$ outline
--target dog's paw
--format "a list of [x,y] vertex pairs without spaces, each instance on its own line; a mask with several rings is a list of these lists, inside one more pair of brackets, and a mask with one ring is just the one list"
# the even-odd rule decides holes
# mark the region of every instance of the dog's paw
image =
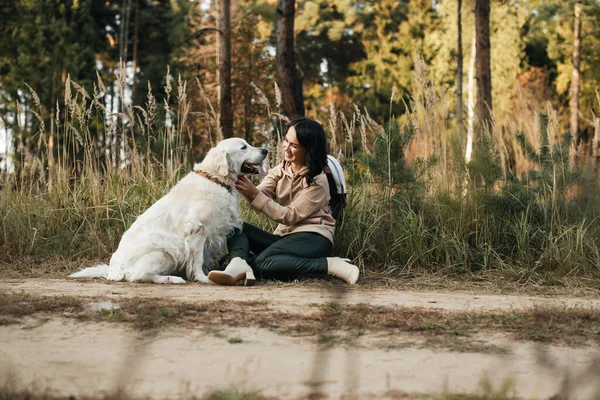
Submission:
[[186,282],[183,278],[174,276],[168,276],[167,279],[167,283],[174,284],[185,284]]
[[207,276],[203,275],[195,278],[194,277],[194,281],[202,283],[203,283],[209,284],[214,283],[210,281]]

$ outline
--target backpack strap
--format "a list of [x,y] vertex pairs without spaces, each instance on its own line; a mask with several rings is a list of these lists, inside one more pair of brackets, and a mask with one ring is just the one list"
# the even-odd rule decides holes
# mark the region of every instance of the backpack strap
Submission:
[[347,193],[344,173],[341,165],[337,159],[330,155],[327,155],[327,165],[328,166],[324,167],[329,169],[335,183],[336,191],[339,194],[345,194]]
[[333,199],[333,197],[334,193],[339,194],[337,190],[337,186],[331,170],[327,165],[323,169],[324,173],[325,172],[328,183],[330,194]]

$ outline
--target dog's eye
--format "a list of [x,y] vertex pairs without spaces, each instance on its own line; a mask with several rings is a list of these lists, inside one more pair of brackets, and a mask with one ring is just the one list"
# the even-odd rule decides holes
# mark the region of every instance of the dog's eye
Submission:
[[240,148],[243,150],[245,150],[247,147],[247,145],[244,145]]

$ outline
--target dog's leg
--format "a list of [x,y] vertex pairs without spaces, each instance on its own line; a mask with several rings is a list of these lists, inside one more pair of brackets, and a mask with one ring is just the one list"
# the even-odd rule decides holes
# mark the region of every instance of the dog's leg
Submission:
[[142,282],[146,282],[162,284],[184,284],[187,282],[183,278],[176,276],[171,276],[169,275],[165,276],[146,272],[142,274],[137,276],[131,275],[129,281]]
[[202,268],[204,260],[206,237],[202,235],[188,237],[188,241],[190,249],[190,258],[186,267],[186,275],[189,280],[193,280],[204,283],[208,283],[209,281]]
[[185,284],[186,282],[183,278],[175,276],[168,276],[154,275],[151,277],[151,282],[155,283],[164,284]]
[[172,256],[161,251],[153,251],[138,258],[130,271],[126,275],[126,279],[129,281],[146,282],[165,284],[182,284],[186,282],[182,277],[161,274],[173,272],[175,268],[175,261]]

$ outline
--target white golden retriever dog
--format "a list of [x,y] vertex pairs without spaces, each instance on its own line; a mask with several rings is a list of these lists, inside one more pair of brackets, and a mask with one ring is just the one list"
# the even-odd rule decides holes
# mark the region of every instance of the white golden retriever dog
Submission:
[[109,265],[102,264],[84,269],[69,276],[75,278],[103,277],[109,280],[163,283],[184,283],[183,274],[190,280],[209,282],[202,269],[224,248],[227,234],[243,226],[238,209],[238,198],[234,185],[240,173],[264,173],[263,164],[268,150],[252,147],[243,139],[233,138],[223,140],[210,150],[202,162],[194,166],[194,170],[183,178],[163,197],[137,218],[130,228],[125,232],[116,251],[111,257]]

